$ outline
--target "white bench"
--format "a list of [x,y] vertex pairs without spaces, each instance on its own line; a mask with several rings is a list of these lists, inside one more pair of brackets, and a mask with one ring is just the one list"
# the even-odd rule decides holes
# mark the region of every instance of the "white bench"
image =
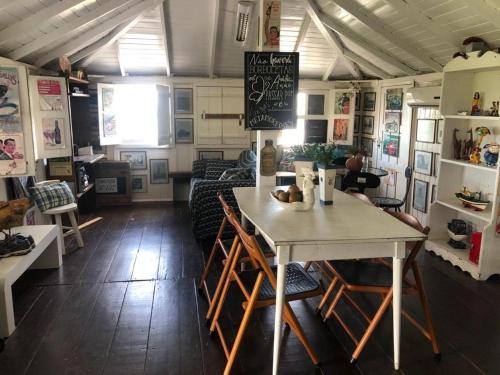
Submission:
[[27,226],[12,228],[11,233],[19,233],[26,236],[31,235],[34,239],[36,247],[29,253],[21,256],[14,256],[0,259],[0,337],[6,337],[12,334],[15,329],[15,323],[11,288],[13,283],[28,269],[38,269],[59,268],[62,264],[62,250],[59,246],[59,241],[60,231],[56,225],[37,225],[35,226]]

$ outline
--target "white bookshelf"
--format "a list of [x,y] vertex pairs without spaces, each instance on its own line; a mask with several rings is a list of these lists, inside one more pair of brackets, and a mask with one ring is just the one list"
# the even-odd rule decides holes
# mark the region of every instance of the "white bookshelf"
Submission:
[[[470,110],[473,95],[476,91],[480,92],[482,109],[489,109],[493,100],[500,100],[500,55],[492,52],[488,52],[478,59],[477,54],[469,54],[469,59],[456,58],[445,66],[444,71],[440,111],[444,118],[444,131],[441,150],[437,197],[430,209],[430,223],[431,231],[425,245],[426,250],[431,251],[479,280],[485,280],[493,274],[500,274],[500,236],[495,230],[499,223],[500,205],[500,165],[494,167],[483,164],[471,164],[464,160],[455,160],[453,150],[453,137],[454,129],[458,129],[458,139],[468,138],[467,130],[482,126],[488,127],[492,133],[484,138],[482,145],[495,142],[500,143],[500,117],[458,115],[460,111]],[[474,231],[482,232],[482,239],[479,263],[475,264],[469,260],[470,244],[465,250],[451,248],[447,243],[448,239],[447,224],[453,219],[463,219],[471,225]],[[481,191],[484,198],[491,201],[485,211],[480,212],[464,207],[454,194],[461,190],[465,186],[472,191]]]

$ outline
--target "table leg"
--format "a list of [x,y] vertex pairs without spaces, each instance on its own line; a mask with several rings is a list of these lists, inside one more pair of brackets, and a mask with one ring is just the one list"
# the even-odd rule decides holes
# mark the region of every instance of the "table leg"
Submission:
[[400,341],[401,319],[401,306],[402,284],[402,266],[404,254],[405,243],[395,243],[395,255],[393,258],[393,330],[394,352],[394,368],[398,371],[400,363]]
[[282,326],[283,310],[285,299],[286,265],[289,260],[290,247],[286,246],[277,246],[276,250],[277,256],[277,282],[276,295],[275,318],[274,340],[273,355],[273,375],[278,375],[279,360],[281,343],[281,331]]
[[0,280],[0,338],[4,337],[8,337],[15,329],[15,324],[13,304],[11,286],[6,280]]

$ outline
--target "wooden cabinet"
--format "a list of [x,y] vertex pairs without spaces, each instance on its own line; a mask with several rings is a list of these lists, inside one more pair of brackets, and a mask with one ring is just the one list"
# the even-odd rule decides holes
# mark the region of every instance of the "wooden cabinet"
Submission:
[[[484,164],[484,150],[481,151],[481,164],[473,164],[465,160],[455,160],[453,147],[455,136],[462,140],[468,139],[470,130],[474,134],[476,128],[483,126],[489,128],[491,134],[485,137],[481,146],[488,143],[500,143],[500,117],[457,115],[458,111],[470,111],[472,98],[475,92],[481,93],[481,109],[488,109],[492,101],[500,99],[500,55],[488,52],[479,58],[474,54],[470,54],[467,60],[459,58],[453,60],[445,67],[444,72],[441,106],[441,113],[444,119],[444,128],[439,169],[437,196],[430,210],[430,223],[431,231],[425,245],[426,249],[433,252],[469,273],[476,279],[483,280],[494,274],[500,274],[500,235],[499,231],[500,181],[500,170],[498,164],[494,167]],[[447,223],[454,219],[463,219],[473,231],[482,233],[479,263],[477,264],[469,260],[469,244],[465,250],[452,248],[448,243]],[[491,201],[484,212],[464,207],[454,194],[465,186],[471,191],[482,191],[482,198]],[[475,144],[478,136],[474,135]]]
[[[250,147],[250,132],[244,130],[244,122],[237,118],[228,118],[228,115],[238,115],[244,113],[244,92],[242,87],[197,87],[197,114],[196,123],[197,145],[202,146],[210,145]],[[204,118],[207,113],[210,118]],[[215,119],[213,115],[219,115]]]

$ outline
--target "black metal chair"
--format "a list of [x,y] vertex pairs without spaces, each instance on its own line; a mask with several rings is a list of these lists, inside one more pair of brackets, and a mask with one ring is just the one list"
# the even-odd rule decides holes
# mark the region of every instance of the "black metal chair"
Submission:
[[406,187],[406,191],[403,199],[392,198],[388,197],[370,197],[370,200],[377,206],[383,208],[389,209],[393,209],[397,212],[401,212],[401,208],[406,202],[409,194],[412,175],[413,171],[411,167],[407,167],[405,170],[405,177],[407,180]]
[[377,188],[380,184],[380,178],[374,174],[365,172],[350,172],[343,178],[341,187],[342,191],[350,190],[351,191],[356,191],[363,194],[366,188]]

